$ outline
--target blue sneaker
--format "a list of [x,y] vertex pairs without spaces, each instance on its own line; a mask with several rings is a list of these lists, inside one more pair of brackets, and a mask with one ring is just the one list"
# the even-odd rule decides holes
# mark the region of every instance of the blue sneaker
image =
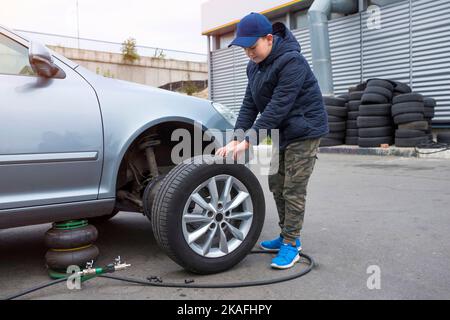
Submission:
[[273,260],[272,258],[272,262],[271,266],[274,268],[279,269],[287,269],[292,267],[295,263],[299,261],[300,258],[297,247],[295,247],[291,244],[282,243],[278,254]]
[[[260,248],[262,248],[264,250],[272,252],[278,252],[283,242],[283,237],[279,237],[273,240],[264,241],[260,243]],[[302,250],[301,246],[301,242],[299,238],[297,239],[296,240],[296,244],[298,251],[301,251]]]

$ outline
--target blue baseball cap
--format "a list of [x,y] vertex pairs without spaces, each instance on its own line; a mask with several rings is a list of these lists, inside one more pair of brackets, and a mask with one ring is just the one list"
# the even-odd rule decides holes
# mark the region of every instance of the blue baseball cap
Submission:
[[246,48],[253,46],[259,38],[267,35],[273,32],[271,22],[264,15],[257,13],[253,12],[243,18],[237,25],[237,36],[228,47],[235,45]]

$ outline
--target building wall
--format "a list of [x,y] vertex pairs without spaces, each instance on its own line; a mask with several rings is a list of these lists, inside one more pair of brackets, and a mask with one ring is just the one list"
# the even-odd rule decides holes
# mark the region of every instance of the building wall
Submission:
[[208,79],[208,66],[206,63],[147,57],[141,57],[140,60],[130,63],[125,63],[122,58],[121,54],[79,49],[60,47],[50,47],[50,48],[95,73],[106,76],[156,87],[159,87],[172,82],[194,80],[201,80],[203,81]]
[[[349,87],[371,78],[383,78],[402,81],[410,85],[414,91],[437,100],[436,115],[433,120],[435,124],[450,123],[450,32],[448,21],[450,21],[450,0],[405,0],[381,8],[381,29],[368,28],[369,13],[364,12],[339,18],[329,21],[330,46],[332,62],[334,91],[336,95],[346,92]],[[219,49],[211,53],[211,77],[210,82],[212,99],[221,102],[238,111],[242,102],[246,84],[245,66],[248,60],[240,48]],[[302,52],[312,67],[309,28],[301,28],[292,30],[302,48]]]
[[236,22],[244,16],[252,12],[259,12],[272,11],[278,8],[296,3],[307,2],[306,0],[300,0],[296,1],[288,0],[263,0],[253,1],[231,0],[210,0],[202,4],[202,30],[204,34],[211,32],[213,30]]

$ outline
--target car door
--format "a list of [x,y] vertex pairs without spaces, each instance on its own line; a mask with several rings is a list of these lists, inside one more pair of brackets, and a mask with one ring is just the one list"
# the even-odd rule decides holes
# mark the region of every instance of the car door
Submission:
[[95,91],[82,77],[66,64],[55,58],[55,64],[66,73],[64,79],[47,79],[36,76],[29,64],[27,42],[13,34],[0,30],[0,210],[91,200],[97,199],[103,160],[103,134],[101,114]]

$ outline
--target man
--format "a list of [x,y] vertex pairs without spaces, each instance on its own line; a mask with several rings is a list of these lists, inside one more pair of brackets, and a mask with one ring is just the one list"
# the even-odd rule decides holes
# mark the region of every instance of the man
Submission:
[[[281,23],[272,24],[265,16],[257,13],[252,13],[242,18],[237,27],[237,36],[230,45],[242,46],[250,60],[247,66],[248,85],[235,127],[235,131],[239,129],[246,131],[245,137],[239,136],[215,153],[222,156],[232,153],[235,159],[250,147],[250,137],[253,131],[279,129],[279,165],[277,174],[269,175],[269,187],[274,196],[279,216],[280,236],[273,240],[260,242],[262,249],[279,253],[272,261],[271,266],[280,269],[291,268],[299,259],[298,253],[301,249],[300,233],[303,223],[307,183],[313,170],[321,137],[329,133],[327,116],[324,106],[321,92],[316,79],[301,51],[299,44],[291,32]],[[260,112],[260,118],[255,120]]]

